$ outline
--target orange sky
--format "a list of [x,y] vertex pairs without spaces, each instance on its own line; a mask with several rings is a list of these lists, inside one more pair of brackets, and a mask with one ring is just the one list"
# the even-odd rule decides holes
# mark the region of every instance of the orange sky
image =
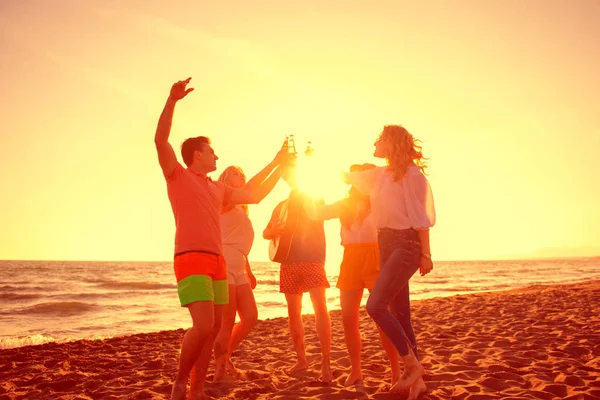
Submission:
[[[312,139],[322,163],[327,158],[330,165],[322,170],[323,193],[330,202],[344,195],[345,187],[336,181],[338,170],[356,162],[372,161],[373,141],[385,123],[401,123],[423,141],[439,220],[432,232],[432,250],[436,259],[483,259],[528,254],[544,247],[600,245],[600,95],[600,2],[592,0],[384,1],[276,2],[260,0],[214,3],[134,0],[36,1],[0,3],[0,60],[2,103],[2,134],[0,138],[0,222],[0,259],[159,260],[169,260],[173,251],[174,223],[152,141],[156,123],[172,82],[191,76],[195,91],[177,107],[171,141],[175,148],[188,136],[209,135],[220,158],[214,178],[229,164],[239,164],[249,175],[258,171],[274,154],[286,134],[295,133],[301,145]],[[250,259],[267,260],[267,243],[259,237],[275,204],[287,194],[283,182],[262,204],[250,208],[257,236]],[[329,260],[341,258],[337,221],[327,224]]]

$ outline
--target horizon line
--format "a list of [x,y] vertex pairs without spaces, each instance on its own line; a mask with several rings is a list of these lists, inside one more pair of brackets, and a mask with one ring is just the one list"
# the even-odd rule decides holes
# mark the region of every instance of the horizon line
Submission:
[[[539,257],[527,256],[520,258],[516,258],[511,256],[483,259],[458,259],[434,260],[434,262],[468,262],[509,261],[542,260],[554,260],[596,258],[600,258],[600,252],[596,255],[574,256],[541,256]],[[173,260],[115,260],[107,259],[103,260],[93,259],[16,259],[0,259],[0,262],[5,261],[36,261],[40,262],[44,261],[53,262],[58,262],[62,261],[69,262],[121,262],[144,263],[171,263]],[[278,263],[268,260],[249,260],[250,262],[259,263]]]

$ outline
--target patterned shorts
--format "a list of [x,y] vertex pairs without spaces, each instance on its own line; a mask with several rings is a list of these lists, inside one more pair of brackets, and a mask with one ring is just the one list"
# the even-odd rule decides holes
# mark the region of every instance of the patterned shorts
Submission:
[[322,287],[329,288],[330,286],[326,276],[324,263],[312,262],[301,262],[297,263],[281,264],[280,271],[280,292],[288,294],[301,294],[318,287]]

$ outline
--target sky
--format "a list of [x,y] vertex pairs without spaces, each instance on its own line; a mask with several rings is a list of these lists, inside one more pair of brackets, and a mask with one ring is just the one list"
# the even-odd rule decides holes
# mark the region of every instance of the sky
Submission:
[[[437,212],[437,224],[431,231],[432,254],[436,260],[496,259],[533,254],[545,248],[589,248],[592,253],[600,247],[600,73],[600,1],[588,0],[317,1],[283,2],[262,0],[209,2],[141,0],[56,0],[0,1],[0,61],[2,101],[0,147],[0,259],[167,261],[173,255],[174,221],[153,143],[157,121],[172,83],[191,76],[194,91],[177,105],[170,142],[177,150],[185,137],[209,135],[219,159],[213,180],[229,165],[239,165],[251,176],[271,161],[286,135],[294,133],[300,149],[310,140],[315,147],[315,176],[328,203],[344,197],[347,189],[339,180],[339,171],[356,162],[383,163],[373,157],[373,142],[385,124],[401,124],[422,141]],[[260,237],[274,206],[288,194],[283,182],[260,204],[249,207],[257,237],[249,259],[256,261],[268,260],[268,243]],[[326,222],[329,262],[341,259],[338,221]]]

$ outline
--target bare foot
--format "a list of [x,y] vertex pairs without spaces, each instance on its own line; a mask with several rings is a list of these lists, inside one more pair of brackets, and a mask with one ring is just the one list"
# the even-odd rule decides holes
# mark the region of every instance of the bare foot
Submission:
[[404,393],[409,391],[411,387],[423,374],[424,370],[420,363],[415,365],[405,369],[404,373],[401,377],[396,383],[391,386],[390,392],[400,393]]
[[305,371],[308,367],[308,363],[305,361],[302,362],[298,361],[291,369],[287,370],[286,369],[286,374],[292,376],[300,372]]
[[321,381],[327,383],[331,382],[333,380],[333,376],[331,370],[330,363],[326,362],[328,363],[323,363],[321,367]]
[[359,372],[357,373],[353,371],[351,371],[344,384],[345,387],[350,386],[358,384],[363,380],[362,374]]
[[427,392],[427,388],[424,381],[423,380],[421,376],[411,387],[407,400],[418,400],[420,396]]
[[171,396],[171,400],[185,400],[186,398],[187,382],[181,382],[175,381],[173,384]]
[[242,372],[234,366],[234,365],[230,359],[227,360],[226,370],[228,374],[234,377],[239,378],[242,374]]
[[215,366],[215,370],[213,378],[213,382],[221,382],[225,379],[227,371],[225,365],[221,364]]
[[190,395],[188,398],[188,400],[208,400],[212,399],[203,392],[205,391],[201,391],[194,394],[190,394]]

